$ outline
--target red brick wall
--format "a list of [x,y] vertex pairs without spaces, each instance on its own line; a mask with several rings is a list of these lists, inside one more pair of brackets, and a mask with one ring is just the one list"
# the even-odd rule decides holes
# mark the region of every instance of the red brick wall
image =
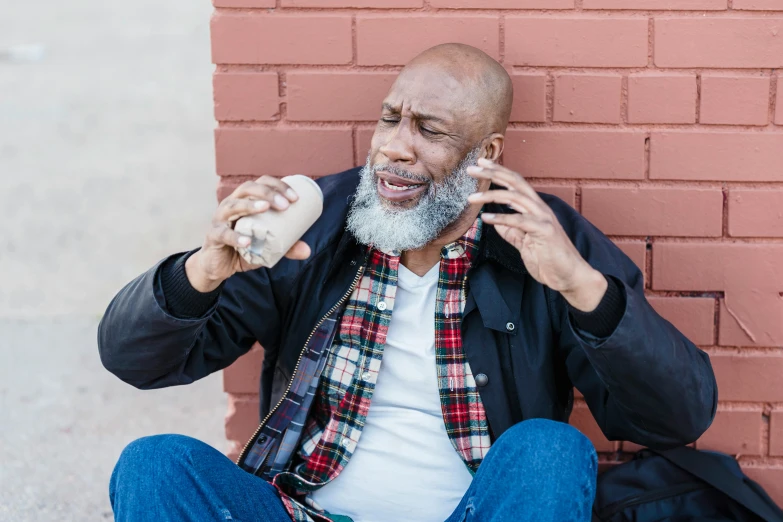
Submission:
[[[783,0],[215,0],[216,10],[212,23],[213,60],[217,65],[215,77],[216,151],[221,196],[240,181],[264,174],[326,174],[364,163],[380,101],[402,65],[420,51],[439,42],[459,41],[479,47],[502,62],[511,72],[517,90],[504,161],[542,188],[567,200],[617,242],[645,272],[649,297],[655,308],[711,354],[720,387],[721,405],[715,424],[696,445],[738,455],[750,475],[763,483],[783,504],[783,78]],[[234,456],[257,425],[257,378],[262,352],[257,349],[225,372],[225,389],[231,395],[226,431]],[[636,449],[632,444],[608,442],[598,432],[584,404],[578,402],[572,421],[592,438],[608,463]]]

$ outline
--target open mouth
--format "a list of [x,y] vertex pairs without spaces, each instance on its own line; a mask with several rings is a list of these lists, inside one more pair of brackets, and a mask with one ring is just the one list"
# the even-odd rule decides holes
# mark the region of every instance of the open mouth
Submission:
[[396,203],[400,203],[417,198],[428,189],[428,184],[409,179],[383,171],[377,173],[378,177],[377,189],[380,196],[389,201]]
[[381,179],[381,183],[390,190],[398,191],[402,191],[411,189],[423,186],[422,184],[395,184],[387,180]]

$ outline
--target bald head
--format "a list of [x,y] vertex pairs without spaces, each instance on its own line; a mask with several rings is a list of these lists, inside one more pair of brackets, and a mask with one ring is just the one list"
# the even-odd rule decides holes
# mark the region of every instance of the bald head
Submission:
[[[460,44],[443,44],[425,51],[404,67],[383,100],[381,115],[372,138],[367,167],[372,172],[379,172],[416,182],[415,190],[391,189],[381,194],[388,202],[393,200],[395,208],[414,208],[431,187],[439,187],[445,195],[443,187],[461,184],[462,189],[450,193],[468,194],[476,189],[475,181],[466,174],[466,166],[473,164],[481,157],[496,161],[503,151],[513,95],[511,78],[499,63],[478,49]],[[461,212],[467,203],[458,197],[456,208]]]
[[513,101],[513,87],[509,75],[500,63],[479,49],[464,44],[448,43],[433,47],[421,53],[405,66],[400,76],[418,69],[424,68],[450,76],[456,86],[461,88],[460,103],[482,115],[487,132],[505,133]]

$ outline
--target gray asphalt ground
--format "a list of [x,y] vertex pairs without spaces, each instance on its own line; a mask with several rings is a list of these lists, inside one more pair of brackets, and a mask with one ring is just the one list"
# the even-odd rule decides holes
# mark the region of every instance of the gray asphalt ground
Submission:
[[214,204],[213,129],[208,24],[211,8],[208,1],[142,0],[124,4],[95,0],[0,2],[0,277],[0,521],[112,520],[106,486],[113,464],[125,444],[138,437],[155,433],[177,432],[197,437],[223,450],[224,396],[218,374],[188,387],[150,392],[135,391],[103,370],[97,356],[95,333],[100,315],[117,289],[167,254],[199,245]]

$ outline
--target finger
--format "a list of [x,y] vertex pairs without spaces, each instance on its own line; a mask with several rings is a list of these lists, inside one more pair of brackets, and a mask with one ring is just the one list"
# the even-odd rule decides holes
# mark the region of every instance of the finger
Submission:
[[256,180],[256,183],[270,187],[282,194],[291,202],[298,200],[298,195],[293,188],[292,188],[286,183],[280,179],[272,176],[262,176]]
[[298,241],[285,255],[285,257],[295,260],[304,260],[309,258],[311,254],[311,249],[306,243],[302,241]]
[[207,236],[208,240],[217,245],[225,245],[237,248],[245,248],[249,246],[251,242],[251,237],[240,234],[225,224],[211,228]]
[[469,167],[468,172],[472,176],[483,179],[489,179],[497,184],[505,187],[525,194],[535,200],[539,200],[543,203],[534,188],[527,181],[523,176],[503,166],[482,158],[479,162],[478,166],[473,167]]
[[215,214],[214,219],[216,224],[220,224],[228,222],[233,222],[244,216],[261,213],[269,210],[271,205],[269,201],[265,200],[237,199],[231,198],[226,198],[219,206]]
[[510,227],[506,225],[495,225],[495,227],[501,237],[516,248],[521,250],[526,234],[527,233],[517,228]]
[[489,203],[506,204],[516,211],[523,213],[531,213],[531,209],[538,211],[531,199],[520,193],[507,190],[492,190],[484,192],[480,192],[472,194],[467,198],[470,203],[485,205]]
[[485,223],[493,225],[502,225],[517,229],[526,233],[537,233],[547,232],[550,224],[547,220],[542,220],[528,214],[504,214],[482,213],[481,218]]
[[[286,210],[290,205],[290,198],[282,193],[287,189],[280,191],[277,187],[268,185],[268,184],[249,181],[242,184],[229,197],[235,199],[245,199],[264,200],[269,202],[272,207],[278,210]],[[282,184],[286,187],[288,185]]]

